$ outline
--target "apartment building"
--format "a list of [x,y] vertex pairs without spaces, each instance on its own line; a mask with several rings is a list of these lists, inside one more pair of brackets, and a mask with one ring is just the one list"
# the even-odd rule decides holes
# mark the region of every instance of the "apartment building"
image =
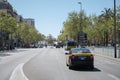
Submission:
[[25,17],[24,22],[30,25],[31,26],[35,27],[35,23],[34,19],[30,18],[26,18]]

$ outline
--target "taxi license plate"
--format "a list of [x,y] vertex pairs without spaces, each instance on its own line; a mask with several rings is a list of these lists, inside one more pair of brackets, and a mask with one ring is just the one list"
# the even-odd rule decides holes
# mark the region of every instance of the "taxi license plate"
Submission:
[[78,59],[82,60],[86,60],[86,56],[79,56]]

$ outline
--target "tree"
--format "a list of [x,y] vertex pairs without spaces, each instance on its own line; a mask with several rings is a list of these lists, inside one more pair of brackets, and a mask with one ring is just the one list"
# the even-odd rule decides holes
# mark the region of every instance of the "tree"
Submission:
[[16,32],[17,32],[17,38],[21,40],[21,44],[31,44],[36,43],[41,40],[44,40],[45,38],[45,36],[39,33],[38,32],[35,28],[31,26],[26,23],[23,23],[19,24],[19,25]]
[[50,34],[49,34],[46,39],[48,43],[52,45],[55,40],[55,38]]
[[[17,24],[17,20],[13,17],[9,15],[9,14],[4,11],[1,11],[0,14],[0,32],[4,34],[4,36],[2,36],[2,41],[1,39],[2,43],[2,46],[4,46],[7,44],[10,46],[13,45],[12,40],[12,39],[14,35],[12,34],[16,34],[13,32],[15,32]],[[4,44],[5,45],[3,45],[3,44]]]
[[[104,35],[103,33],[104,37],[104,45],[107,46],[108,44],[108,42],[109,38],[108,40],[109,36],[108,34],[112,33],[113,33],[113,25],[112,27],[113,23],[113,18],[114,14],[112,10],[109,8],[110,9],[105,8],[103,12],[102,10],[102,13],[99,17],[99,23],[102,24],[103,24],[103,31]],[[111,31],[112,31],[112,32],[111,33]],[[113,35],[114,34],[112,34],[112,35]]]
[[[86,18],[86,16],[84,12],[84,11],[80,12],[79,14],[76,12],[72,12],[68,14],[68,18],[63,24],[64,28],[63,26],[63,32],[59,37],[60,39],[60,37],[64,39],[65,41],[65,39],[68,40],[69,39],[70,40],[71,39],[77,41],[78,33],[80,30],[80,25],[81,21],[82,23],[83,30],[85,26],[86,28],[86,26],[84,22]],[[82,22],[81,20],[82,17]],[[81,14],[82,14],[82,15],[81,16]]]
[[[102,45],[106,46],[109,44],[107,43],[112,44],[113,40],[113,33],[114,27],[113,23],[114,25],[114,20],[113,15],[114,17],[114,12],[113,12],[114,10],[110,8],[106,9],[108,8],[104,8],[103,12],[102,10],[101,13],[102,11],[101,15],[98,15],[98,16],[94,14],[89,16],[86,16],[86,15],[84,11],[80,12],[81,13],[72,12],[68,14],[68,18],[63,24],[63,33],[60,34],[58,38],[61,40],[66,40],[71,39],[71,38],[75,40],[75,39],[78,34],[77,34],[80,30],[81,29],[80,26],[80,22],[82,22],[82,24],[81,25],[83,29],[83,30],[86,34],[87,32],[88,40],[89,45],[93,44],[98,45]],[[117,30],[119,29],[120,31],[120,6],[118,6],[117,9]],[[80,18],[82,17],[82,21],[81,20]],[[82,13],[82,16],[81,15]]]

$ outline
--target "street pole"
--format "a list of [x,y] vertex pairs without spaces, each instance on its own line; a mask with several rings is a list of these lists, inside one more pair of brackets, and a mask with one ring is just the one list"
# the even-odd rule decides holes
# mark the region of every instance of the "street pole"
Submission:
[[82,32],[82,3],[80,2],[77,3],[80,4],[80,9],[81,13],[80,18],[80,32]]
[[82,21],[82,3],[80,2],[77,3],[80,4],[80,32],[78,32],[78,42],[80,46],[85,46],[86,42],[85,39],[85,35],[87,35],[83,32]]
[[116,0],[114,0],[114,58],[117,58],[116,49]]

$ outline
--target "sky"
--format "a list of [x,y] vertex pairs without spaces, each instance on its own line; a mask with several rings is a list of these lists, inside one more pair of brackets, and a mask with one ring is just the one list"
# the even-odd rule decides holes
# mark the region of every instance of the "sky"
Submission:
[[[67,20],[68,16],[68,13],[75,11],[75,12],[79,12],[80,10],[80,4],[77,3],[80,2],[82,3],[82,8],[86,13],[88,15],[96,14],[97,15],[101,14],[105,7],[106,8],[113,8],[114,6],[114,0],[8,0],[9,3],[13,6],[14,10],[16,10],[18,14],[23,16],[23,18],[31,18],[35,19],[35,26],[38,31],[46,36],[48,36],[50,34],[55,38],[57,38],[58,35],[60,35],[60,31],[62,30],[63,26],[63,22]],[[120,5],[120,0],[116,0],[116,4],[117,6]]]

